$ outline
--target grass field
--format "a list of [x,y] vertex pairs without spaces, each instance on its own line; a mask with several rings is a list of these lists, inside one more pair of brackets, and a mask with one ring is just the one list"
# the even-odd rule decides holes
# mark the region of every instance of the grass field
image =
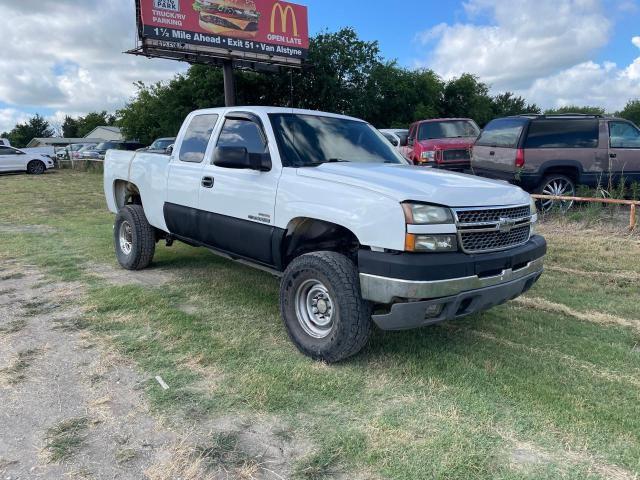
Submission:
[[[490,479],[598,478],[631,479],[640,477],[640,238],[591,226],[585,230],[576,223],[553,222],[540,226],[549,241],[548,272],[526,297],[486,313],[436,327],[400,333],[376,332],[362,355],[334,367],[315,363],[299,354],[288,340],[278,313],[278,280],[267,274],[220,259],[200,248],[159,246],[151,273],[164,282],[131,284],[94,272],[117,272],[112,245],[112,216],[105,209],[100,175],[62,171],[40,176],[0,176],[0,261],[13,260],[43,268],[54,280],[81,282],[85,287],[83,325],[132,359],[148,377],[146,391],[155,412],[179,422],[204,422],[236,415],[277,419],[283,435],[309,447],[292,463],[295,478]],[[159,374],[172,388],[164,392],[152,378]],[[230,458],[211,448],[219,458]]]

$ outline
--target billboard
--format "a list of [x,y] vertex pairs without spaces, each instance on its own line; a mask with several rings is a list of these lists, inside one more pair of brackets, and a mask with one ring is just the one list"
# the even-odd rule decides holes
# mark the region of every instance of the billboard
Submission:
[[306,58],[309,46],[309,39],[307,7],[278,0],[136,0],[138,11],[138,28],[144,49],[191,53],[195,52],[219,58],[235,58],[247,61],[262,61],[270,63],[299,64]]

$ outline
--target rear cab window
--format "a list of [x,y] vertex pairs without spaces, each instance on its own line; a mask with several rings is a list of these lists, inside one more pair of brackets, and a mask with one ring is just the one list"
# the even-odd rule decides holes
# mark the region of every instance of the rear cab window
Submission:
[[529,130],[525,144],[525,149],[544,148],[597,148],[599,141],[599,119],[542,119],[532,121]]
[[495,120],[490,122],[481,133],[475,145],[480,146],[510,148],[517,148],[523,131],[528,121],[527,119],[521,118],[505,118]]
[[217,114],[205,114],[195,116],[191,119],[190,123],[186,131],[180,148],[179,161],[190,163],[201,163],[204,158],[206,150],[215,126],[219,117]]

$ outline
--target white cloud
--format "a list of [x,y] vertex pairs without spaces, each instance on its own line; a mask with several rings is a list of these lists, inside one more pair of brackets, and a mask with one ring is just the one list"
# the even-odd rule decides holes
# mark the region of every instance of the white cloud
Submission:
[[606,45],[611,24],[602,12],[598,0],[539,0],[535,2],[528,0],[469,0],[464,7],[470,19],[489,17],[491,25],[477,25],[472,23],[449,25],[440,25],[419,35],[419,39],[424,42],[437,41],[432,55],[427,64],[448,79],[466,72],[473,72],[498,89],[528,86],[534,78],[553,73],[559,69],[588,60],[593,50]]
[[31,116],[26,113],[13,108],[5,108],[0,110],[0,133],[7,132],[11,130],[17,123],[21,123],[27,120]]
[[[470,0],[464,4],[469,23],[442,24],[418,35],[418,41],[434,45],[431,56],[417,64],[431,68],[448,79],[466,72],[474,73],[492,86],[493,91],[511,90],[544,107],[560,106],[573,103],[599,105],[613,111],[622,108],[628,99],[640,96],[640,56],[631,65],[620,67],[612,62],[594,63],[593,58],[598,50],[607,45],[613,25],[605,13],[600,0],[539,0],[535,2],[527,0]],[[640,37],[633,37],[632,43],[640,49]],[[627,9],[636,4],[627,1]]]
[[4,20],[2,30],[3,52],[0,58],[0,101],[10,105],[10,111],[27,106],[44,107],[72,113],[84,113],[94,110],[114,110],[122,106],[135,90],[133,83],[139,80],[150,82],[169,79],[178,71],[185,71],[185,63],[149,59],[127,55],[121,53],[135,46],[135,15],[133,2],[129,0],[66,0],[62,2],[54,0],[17,0],[0,4],[0,15]]

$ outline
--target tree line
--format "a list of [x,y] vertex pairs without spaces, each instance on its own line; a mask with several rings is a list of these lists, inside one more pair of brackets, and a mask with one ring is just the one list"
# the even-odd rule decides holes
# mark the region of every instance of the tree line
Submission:
[[[541,113],[541,108],[510,92],[491,95],[489,86],[470,73],[445,81],[430,69],[408,69],[382,57],[378,42],[361,40],[353,29],[346,28],[336,32],[324,32],[311,39],[307,64],[302,70],[288,70],[267,74],[244,71],[235,72],[238,105],[274,105],[336,112],[364,119],[379,128],[402,128],[417,120],[438,117],[470,117],[482,127],[493,118],[526,113]],[[169,81],[149,85],[139,82],[135,96],[113,116],[106,112],[94,113],[75,119],[67,116],[61,132],[66,136],[83,136],[96,126],[116,124],[121,127],[125,136],[149,144],[156,138],[176,135],[186,115],[194,109],[224,106],[223,76],[221,69],[195,64],[184,74],[178,75]],[[619,115],[640,124],[640,100],[632,100]],[[569,106],[544,112],[549,113],[575,112],[605,114],[604,109],[590,106]],[[22,145],[23,137],[26,123],[5,134],[16,145]],[[36,136],[46,137],[51,127],[37,115],[41,129]]]

